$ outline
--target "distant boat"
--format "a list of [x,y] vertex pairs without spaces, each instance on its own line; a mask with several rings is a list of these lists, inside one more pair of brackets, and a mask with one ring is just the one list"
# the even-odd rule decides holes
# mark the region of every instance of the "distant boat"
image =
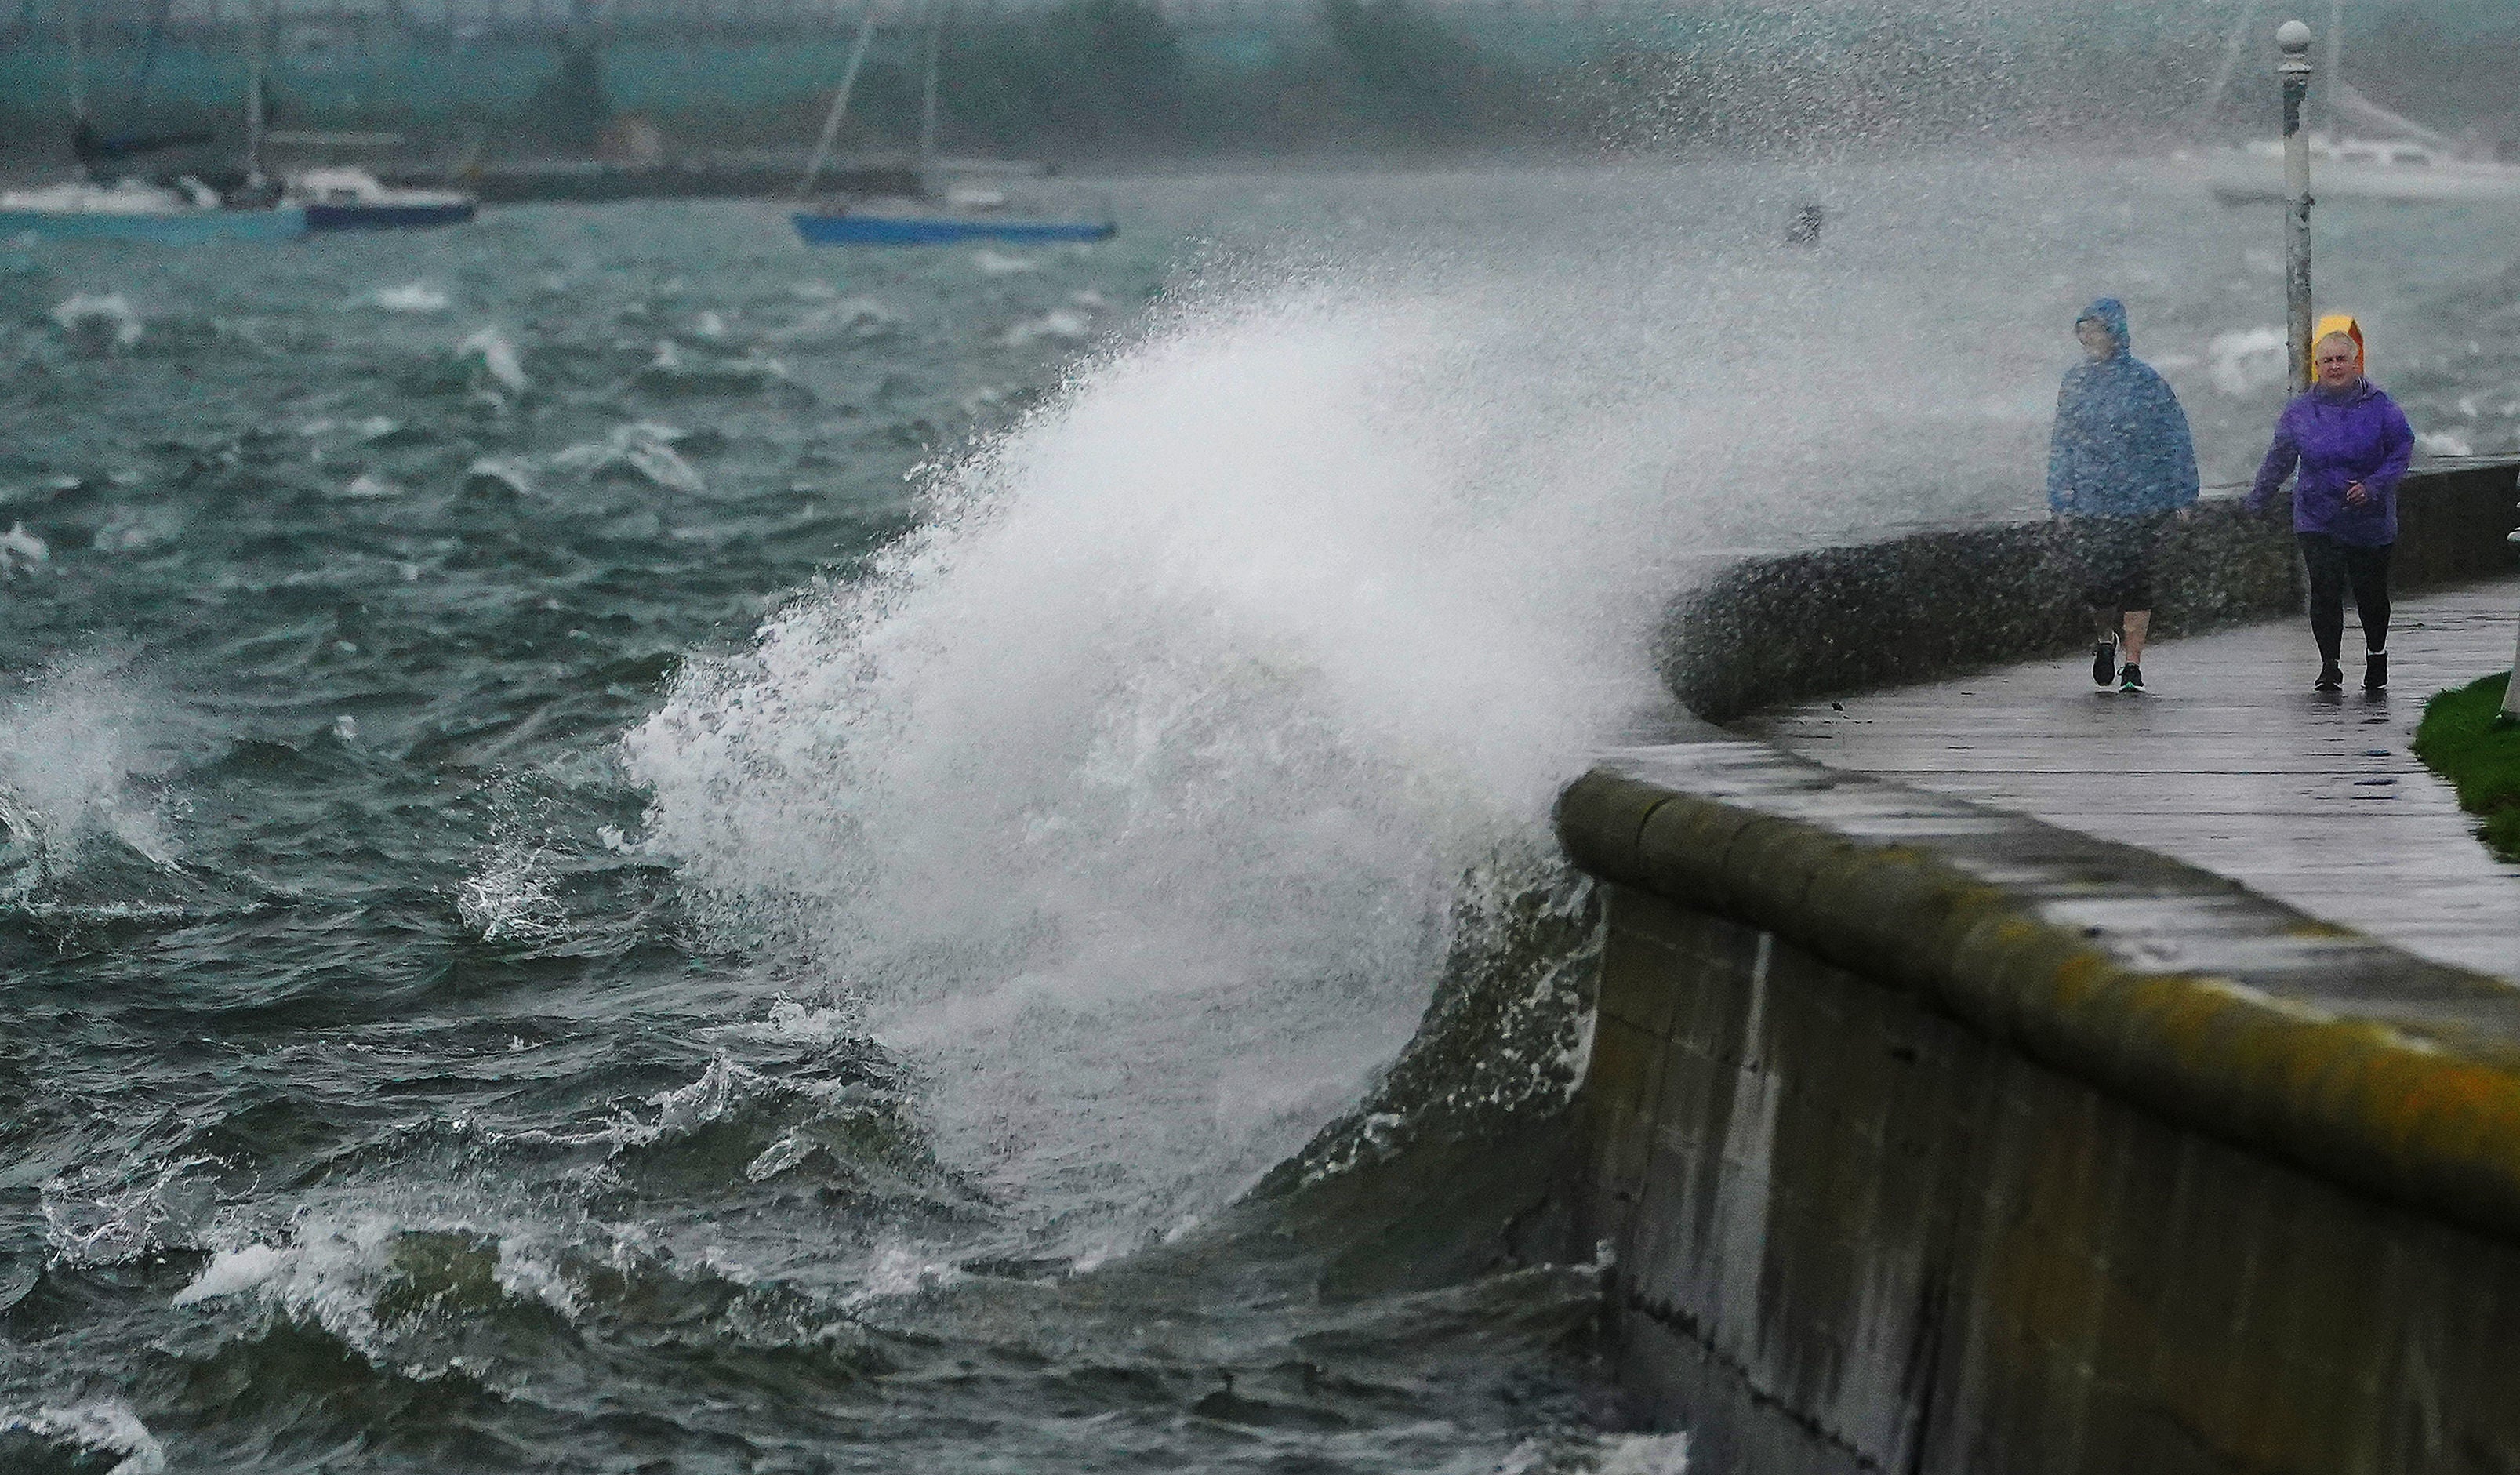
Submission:
[[[917,196],[836,200],[792,213],[791,223],[808,245],[922,246],[982,241],[1015,243],[1093,242],[1115,236],[1116,224],[1106,209],[1090,218],[1075,212],[1016,209],[1002,190],[967,186],[948,189],[940,198],[928,184],[930,177],[947,169],[937,159],[939,21],[931,19],[925,36]],[[806,200],[834,143],[877,22],[875,0],[870,0],[819,139],[795,193],[798,201]],[[1012,174],[1043,172],[1028,165],[995,161],[977,165],[975,172]]]
[[1117,233],[1113,220],[1044,218],[1005,212],[1004,197],[997,192],[949,191],[944,201],[874,199],[793,215],[793,224],[803,240],[812,245],[946,245],[974,241],[1021,243],[1090,242],[1109,239]]
[[477,212],[477,199],[467,193],[449,190],[409,189],[385,186],[366,169],[336,165],[296,170],[286,177],[282,197],[283,206],[303,209],[308,231],[319,232],[440,227],[470,222]]
[[[58,239],[103,239],[169,245],[194,245],[223,241],[275,242],[298,239],[309,229],[306,210],[269,199],[269,191],[253,189],[250,168],[248,189],[227,198],[196,177],[184,174],[168,185],[126,179],[106,183],[90,179],[0,193],[0,237],[32,235]],[[183,134],[130,144],[98,144],[85,102],[80,27],[73,0],[62,0],[68,44],[68,88],[83,174],[91,157],[128,156],[169,143],[193,142]],[[258,25],[247,112],[249,160],[261,128],[260,38]]]
[[196,245],[219,241],[281,242],[304,236],[309,226],[307,211],[291,205],[228,208],[212,190],[187,178],[196,193],[126,180],[112,185],[79,182],[0,193],[0,239],[31,234],[52,239],[114,240],[168,245]]
[[[2520,199],[2520,163],[2473,156],[2455,141],[2366,97],[2343,78],[2344,0],[2330,0],[2326,67],[2320,84],[2325,129],[2309,132],[2306,142],[2315,166],[2313,194],[2322,200],[2354,199],[2404,204],[2450,203]],[[2237,148],[2213,149],[2202,157],[2203,184],[2218,201],[2230,205],[2284,201],[2288,198],[2282,141],[2259,139]],[[2202,113],[2214,115],[2235,70],[2257,10],[2257,0],[2245,0]],[[2348,124],[2365,131],[2360,136],[2346,132]]]
[[[2520,199],[2520,165],[2486,159],[2457,157],[2419,141],[2313,135],[2309,143],[2315,168],[2313,195],[2322,200],[2356,199],[2405,204],[2467,202]],[[2228,205],[2278,201],[2287,198],[2281,142],[2259,139],[2239,149],[2218,150],[2204,160],[2206,185],[2215,198]]]

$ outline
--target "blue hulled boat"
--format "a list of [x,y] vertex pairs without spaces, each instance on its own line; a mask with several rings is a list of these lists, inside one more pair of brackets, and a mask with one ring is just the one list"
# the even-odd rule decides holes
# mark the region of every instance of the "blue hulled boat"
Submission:
[[1113,221],[1081,221],[934,214],[893,214],[846,210],[795,212],[792,219],[799,236],[810,245],[946,245],[974,241],[1020,243],[1087,242],[1109,239],[1117,231]]
[[283,201],[303,208],[312,232],[429,228],[462,224],[474,219],[478,202],[472,195],[454,191],[393,188],[383,185],[365,169],[342,166],[304,169],[290,176]]

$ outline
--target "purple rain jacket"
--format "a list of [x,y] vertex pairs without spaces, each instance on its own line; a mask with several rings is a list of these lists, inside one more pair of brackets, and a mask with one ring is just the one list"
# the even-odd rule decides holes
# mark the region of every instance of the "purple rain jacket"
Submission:
[[[2316,386],[2294,397],[2279,416],[2272,444],[2246,501],[2250,512],[2262,512],[2298,462],[2299,471],[2293,495],[2295,532],[2324,534],[2353,547],[2379,547],[2397,540],[2397,487],[2408,468],[2415,437],[2403,412],[2386,393],[2365,380],[2340,396]],[[2354,508],[2344,502],[2344,488],[2359,479],[2373,496],[2363,507]]]

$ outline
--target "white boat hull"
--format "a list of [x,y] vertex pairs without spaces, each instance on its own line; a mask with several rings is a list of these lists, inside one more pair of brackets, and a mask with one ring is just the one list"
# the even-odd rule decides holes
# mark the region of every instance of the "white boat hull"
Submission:
[[[2349,158],[2314,158],[2312,168],[2312,195],[2317,200],[2364,200],[2407,204],[2457,203],[2520,199],[2520,165],[2471,160],[2443,159],[2422,163],[2384,163]],[[2204,182],[2218,200],[2230,204],[2282,201],[2286,196],[2282,159],[2258,151],[2222,150],[2203,159]]]

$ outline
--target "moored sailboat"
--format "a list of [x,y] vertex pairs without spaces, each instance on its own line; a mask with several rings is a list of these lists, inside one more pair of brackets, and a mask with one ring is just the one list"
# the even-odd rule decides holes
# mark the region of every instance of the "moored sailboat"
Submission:
[[[1116,235],[1116,223],[1106,209],[1096,214],[1016,208],[1004,190],[971,186],[950,187],[939,195],[929,182],[950,168],[937,159],[939,21],[931,18],[925,32],[921,128],[917,171],[921,191],[917,196],[851,198],[832,201],[792,213],[793,227],[808,245],[921,246],[985,241],[1025,244],[1101,241]],[[833,146],[876,25],[875,0],[871,1],[847,60],[819,140],[795,192],[798,201],[806,201]]]
[[94,131],[86,102],[81,29],[74,0],[62,0],[68,46],[68,92],[79,149],[82,178],[68,183],[0,192],[0,237],[118,240],[167,245],[195,245],[220,241],[271,242],[292,240],[305,234],[308,222],[304,208],[266,197],[250,164],[261,127],[260,26],[256,26],[252,83],[248,104],[248,188],[227,197],[196,177],[184,174],[168,186],[128,179],[106,183],[87,176]]

